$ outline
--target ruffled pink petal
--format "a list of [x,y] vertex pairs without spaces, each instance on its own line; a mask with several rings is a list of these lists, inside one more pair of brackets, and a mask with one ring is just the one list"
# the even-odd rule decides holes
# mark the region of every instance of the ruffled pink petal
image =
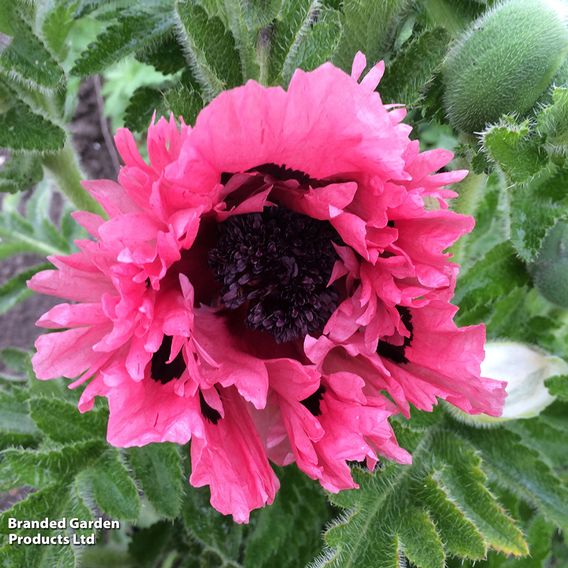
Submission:
[[203,437],[194,437],[191,447],[192,473],[190,479],[191,484],[197,487],[209,485],[211,492],[211,504],[223,514],[232,515],[234,520],[239,523],[246,523],[249,519],[250,511],[272,503],[279,486],[278,479],[270,467],[264,448],[244,403],[234,388],[223,389],[221,396],[226,415],[215,424],[205,420]]

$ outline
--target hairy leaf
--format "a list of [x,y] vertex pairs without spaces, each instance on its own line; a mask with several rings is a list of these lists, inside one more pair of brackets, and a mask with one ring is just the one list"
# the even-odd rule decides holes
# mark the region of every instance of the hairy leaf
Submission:
[[383,58],[391,46],[405,10],[408,4],[408,0],[386,0],[379,2],[372,0],[344,0],[343,5],[344,16],[343,21],[343,30],[340,43],[334,58],[334,62],[345,71],[350,72],[353,59],[357,51],[362,51],[366,55],[368,63],[373,64]]
[[293,568],[297,566],[305,566],[321,549],[321,531],[330,514],[322,491],[315,481],[311,480],[296,468],[292,466],[283,469],[280,476],[281,487],[273,505],[262,510],[253,519],[253,531],[247,536],[244,558],[244,568]]
[[[183,46],[189,61],[192,71],[203,90],[204,96],[210,99],[217,95],[221,90],[235,86],[242,82],[239,55],[236,49],[234,39],[219,17],[209,17],[206,11],[189,0],[180,0],[176,6],[178,18],[178,39]],[[216,38],[214,42],[209,41],[212,37]]]
[[0,0],[0,9],[3,13],[3,19],[9,23],[9,29],[4,28],[10,36],[7,41],[8,45],[4,49],[0,49],[0,70],[9,75],[15,80],[32,88],[42,90],[58,88],[64,79],[63,70],[52,56],[38,36],[34,32],[22,6],[17,2],[10,0]]
[[81,76],[86,76],[100,72],[110,65],[162,39],[170,33],[174,24],[173,12],[165,7],[158,9],[145,9],[142,4],[139,8],[121,14],[116,22],[111,25],[90,44],[75,64],[72,73]]
[[16,153],[9,157],[8,161],[0,168],[0,192],[7,192],[12,193],[29,189],[31,187],[41,180],[43,176],[43,171],[40,159],[37,155],[26,153]]
[[42,432],[54,441],[62,443],[70,443],[93,439],[103,440],[106,432],[107,414],[105,410],[95,410],[81,415],[75,404],[55,398],[42,398],[31,398],[30,405],[31,417]]
[[163,443],[160,444],[153,444],[137,448],[131,448],[128,452],[128,459],[136,477],[140,482],[145,495],[152,504],[158,513],[168,518],[176,518],[180,511],[185,481],[182,468],[180,454],[176,445]]
[[451,36],[443,29],[437,28],[424,32],[411,42],[396,57],[386,69],[385,76],[382,80],[379,89],[382,99],[388,103],[402,103],[408,105],[415,104],[438,69],[446,52]]

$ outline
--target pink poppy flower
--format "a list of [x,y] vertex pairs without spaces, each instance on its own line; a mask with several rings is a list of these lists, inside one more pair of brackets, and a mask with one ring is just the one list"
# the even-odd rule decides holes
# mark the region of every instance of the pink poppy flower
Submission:
[[482,327],[457,329],[452,320],[456,308],[450,305],[458,268],[444,251],[473,225],[472,219],[447,210],[447,199],[455,195],[443,187],[464,178],[466,171],[435,173],[453,158],[445,149],[421,153],[403,121],[404,109],[383,104],[375,89],[384,69],[380,62],[359,82],[366,60],[358,53],[350,76],[328,63],[311,72],[296,71],[287,90],[253,83],[222,93],[201,111],[193,128],[163,118],[149,128],[147,140],[149,163],[142,160],[130,131],[120,129],[115,140],[124,162],[117,183],[106,180],[85,182],[85,187],[105,209],[109,219],[79,211],[74,217],[93,237],[77,242],[79,253],[50,259],[56,268],[32,277],[30,288],[69,300],[43,315],[37,325],[62,330],[38,338],[33,364],[38,378],[75,377],[72,387],[88,382],[78,405],[82,412],[90,410],[97,395],[109,399],[108,442],[119,447],[166,441],[191,444],[192,484],[210,486],[213,507],[245,523],[251,510],[272,502],[279,485],[269,463],[285,465],[292,463],[332,492],[355,486],[348,463],[364,461],[373,468],[380,456],[406,464],[412,458],[398,445],[388,419],[400,410],[407,416],[410,404],[429,411],[440,397],[471,413],[500,414],[505,384],[479,377],[484,340]]

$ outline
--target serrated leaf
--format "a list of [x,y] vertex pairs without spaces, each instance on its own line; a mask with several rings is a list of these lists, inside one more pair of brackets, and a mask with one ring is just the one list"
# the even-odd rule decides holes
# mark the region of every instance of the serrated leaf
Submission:
[[9,19],[10,26],[8,44],[4,49],[0,50],[0,69],[17,81],[30,87],[41,90],[50,89],[55,89],[64,81],[64,72],[40,39],[34,32],[30,24],[25,18],[23,7],[16,2],[9,0],[0,0],[0,8],[5,18]]
[[12,155],[0,170],[0,192],[5,192],[12,193],[29,189],[43,178],[43,171],[41,161],[37,155],[26,153],[18,153]]
[[470,267],[467,271],[459,280],[453,302],[460,306],[460,311],[458,315],[461,324],[476,323],[482,320],[491,313],[492,305],[504,295],[510,292],[513,287],[523,287],[529,283],[529,276],[524,265],[518,258],[510,242],[504,242],[494,247],[481,259]]
[[67,56],[68,50],[67,39],[74,22],[73,14],[75,7],[74,3],[58,3],[54,6],[50,6],[42,22],[41,27],[43,38],[51,51],[57,58],[59,62],[63,62]]
[[309,479],[293,465],[283,469],[280,475],[281,487],[273,505],[263,509],[253,516],[252,523],[253,529],[247,536],[243,563],[245,568],[293,568],[306,565],[322,548],[321,535],[322,529],[330,514],[323,493],[315,481]]
[[[87,521],[93,519],[90,512],[79,500],[66,483],[54,483],[40,490],[30,494],[3,513],[0,517],[0,532],[4,537],[4,542],[7,542],[5,535],[10,534],[19,534],[23,536],[29,536],[38,533],[27,529],[8,528],[8,518],[14,518],[21,520],[45,519],[56,520],[68,518],[74,518]],[[44,545],[14,545],[2,547],[0,551],[0,558],[3,566],[10,567],[26,566],[32,568],[40,568],[56,566],[60,568],[74,568],[76,564],[75,547],[64,544],[53,544],[48,546]],[[41,529],[41,534],[47,537],[69,536],[68,530],[64,528]]]
[[537,174],[547,163],[547,158],[541,151],[537,139],[531,139],[528,120],[518,125],[511,119],[503,119],[498,125],[490,127],[482,136],[484,150],[489,156],[503,171],[512,182],[522,182]]
[[138,516],[140,509],[140,500],[136,486],[122,462],[117,451],[109,449],[96,464],[80,473],[78,483],[88,485],[92,490],[93,498],[100,509],[114,519],[135,520]]
[[65,443],[70,443],[88,440],[99,440],[104,442],[105,438],[107,418],[107,411],[97,410],[81,414],[75,404],[56,398],[45,398],[34,398],[30,400],[30,411],[32,419],[43,433],[56,442]]
[[432,30],[427,30],[410,42],[394,59],[386,69],[385,76],[381,81],[379,89],[383,101],[390,103],[402,103],[408,105],[414,105],[439,67],[446,52],[450,39],[448,32],[440,27]]
[[186,67],[186,61],[181,47],[174,34],[172,33],[164,36],[159,39],[145,48],[136,53],[136,59],[148,65],[152,65],[157,70],[165,75],[170,75],[178,72]]
[[48,151],[55,151],[63,148],[66,137],[64,130],[46,117],[33,112],[29,106],[23,102],[16,99],[14,94],[0,81],[0,146],[13,150]]
[[350,71],[354,56],[359,50],[366,55],[368,63],[373,64],[383,58],[393,43],[397,29],[401,22],[405,10],[409,3],[407,0],[384,0],[380,2],[373,0],[344,0],[343,5],[344,16],[342,21],[343,29],[340,43],[333,61],[346,72]]
[[545,148],[549,151],[566,155],[568,151],[568,87],[555,87],[552,93],[552,104],[542,109],[537,115],[536,129],[540,136],[545,138]]
[[282,78],[285,84],[289,81],[295,69],[299,68],[309,71],[329,60],[337,47],[341,32],[341,21],[339,12],[331,8],[321,7],[315,14],[309,26],[302,35],[297,37],[288,54],[283,64],[282,71]]
[[487,546],[515,555],[526,554],[527,550],[522,534],[487,487],[487,480],[481,468],[481,461],[473,447],[440,426],[426,431],[414,450],[413,465],[405,467],[389,464],[374,474],[356,468],[353,473],[361,489],[330,496],[330,500],[345,511],[326,533],[325,539],[331,549],[313,564],[319,567],[327,566],[369,568],[398,567],[401,554],[405,554],[418,568],[444,567],[447,554],[459,553],[468,558],[479,559],[484,556]]
[[565,189],[568,183],[568,169],[556,169],[551,167],[526,183],[514,186],[510,189],[511,231],[511,240],[518,254],[524,261],[529,262],[533,261],[540,250],[544,238],[548,232],[559,220],[568,217],[568,194]]
[[135,476],[139,481],[145,495],[158,513],[167,518],[175,518],[179,514],[183,497],[185,479],[183,473],[180,454],[176,445],[162,443],[160,444],[153,444],[137,448],[131,448],[128,452],[128,459]]
[[552,395],[557,397],[562,400],[568,401],[568,378],[567,374],[562,376],[556,376],[548,378],[545,382],[545,385],[549,391]]
[[444,545],[449,554],[457,557],[464,558],[482,559],[486,553],[486,547],[483,537],[472,522],[463,514],[458,505],[437,483],[430,475],[424,480],[424,484],[418,494],[419,499],[426,504],[433,520],[445,539]]
[[269,61],[270,67],[270,83],[277,83],[282,79],[283,69],[287,68],[288,75],[292,70],[292,65],[287,62],[297,58],[296,52],[304,37],[309,32],[310,26],[316,17],[319,4],[318,0],[284,0],[281,9],[273,26],[271,36],[270,57]]
[[98,441],[90,441],[65,446],[60,449],[25,450],[13,448],[7,449],[2,452],[2,461],[0,465],[0,487],[7,489],[24,485],[39,488],[55,482],[66,480],[70,482],[79,471],[89,466],[99,459],[106,448],[104,442]]
[[481,452],[484,462],[499,483],[538,508],[546,518],[565,530],[568,525],[568,487],[562,484],[548,464],[541,460],[539,454],[524,444],[519,436],[505,429],[493,429],[489,432],[471,428],[467,432],[466,436]]
[[143,4],[135,9],[122,13],[115,22],[108,27],[87,48],[76,62],[71,72],[82,77],[98,73],[127,56],[153,44],[171,33],[174,23],[173,12],[165,7],[158,9],[144,9]]
[[163,106],[177,118],[182,117],[186,124],[193,124],[204,105],[204,102],[199,92],[190,83],[182,82],[165,91],[163,95]]
[[[178,38],[186,53],[193,73],[203,90],[204,97],[211,99],[224,89],[239,85],[242,81],[239,55],[236,49],[234,39],[219,17],[209,17],[206,11],[189,0],[179,0],[176,5],[176,9],[178,17]],[[210,41],[212,37],[216,38],[214,42]]]
[[255,44],[256,38],[256,30],[252,30],[249,26],[250,18],[247,18],[247,7],[244,1],[225,1],[224,6],[228,24],[234,39],[236,48],[240,56],[241,70],[242,78],[243,82],[249,79],[258,79],[259,71],[259,67],[256,56],[256,48]]

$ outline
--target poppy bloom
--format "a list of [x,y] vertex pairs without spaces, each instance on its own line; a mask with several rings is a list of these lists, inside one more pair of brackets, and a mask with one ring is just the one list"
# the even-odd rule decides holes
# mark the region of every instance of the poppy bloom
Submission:
[[404,109],[383,104],[375,89],[384,70],[381,62],[359,82],[366,60],[358,53],[350,76],[328,63],[311,72],[296,71],[287,90],[253,82],[222,93],[200,112],[194,128],[163,119],[150,126],[147,138],[149,164],[142,159],[129,130],[119,130],[115,139],[124,163],[117,181],[86,181],[84,185],[105,210],[109,219],[81,211],[74,216],[93,238],[77,242],[79,253],[50,259],[57,269],[40,273],[30,280],[31,289],[70,300],[45,313],[38,325],[65,330],[39,337],[33,362],[38,378],[71,377],[73,388],[89,380],[79,402],[80,411],[90,410],[97,395],[109,399],[108,442],[119,447],[169,441],[184,444],[191,438],[192,485],[210,485],[212,506],[244,523],[252,510],[273,501],[279,483],[269,464],[286,465],[292,463],[332,492],[355,487],[348,461],[364,461],[372,468],[380,455],[405,464],[412,458],[397,443],[387,418],[400,411],[408,415],[409,403],[429,411],[440,397],[469,413],[500,414],[505,384],[478,376],[484,341],[482,326],[459,329],[451,322],[456,309],[450,303],[458,269],[443,251],[474,225],[471,218],[448,211],[446,200],[455,195],[443,187],[464,178],[466,171],[435,173],[453,157],[445,149],[421,153],[403,121]]

